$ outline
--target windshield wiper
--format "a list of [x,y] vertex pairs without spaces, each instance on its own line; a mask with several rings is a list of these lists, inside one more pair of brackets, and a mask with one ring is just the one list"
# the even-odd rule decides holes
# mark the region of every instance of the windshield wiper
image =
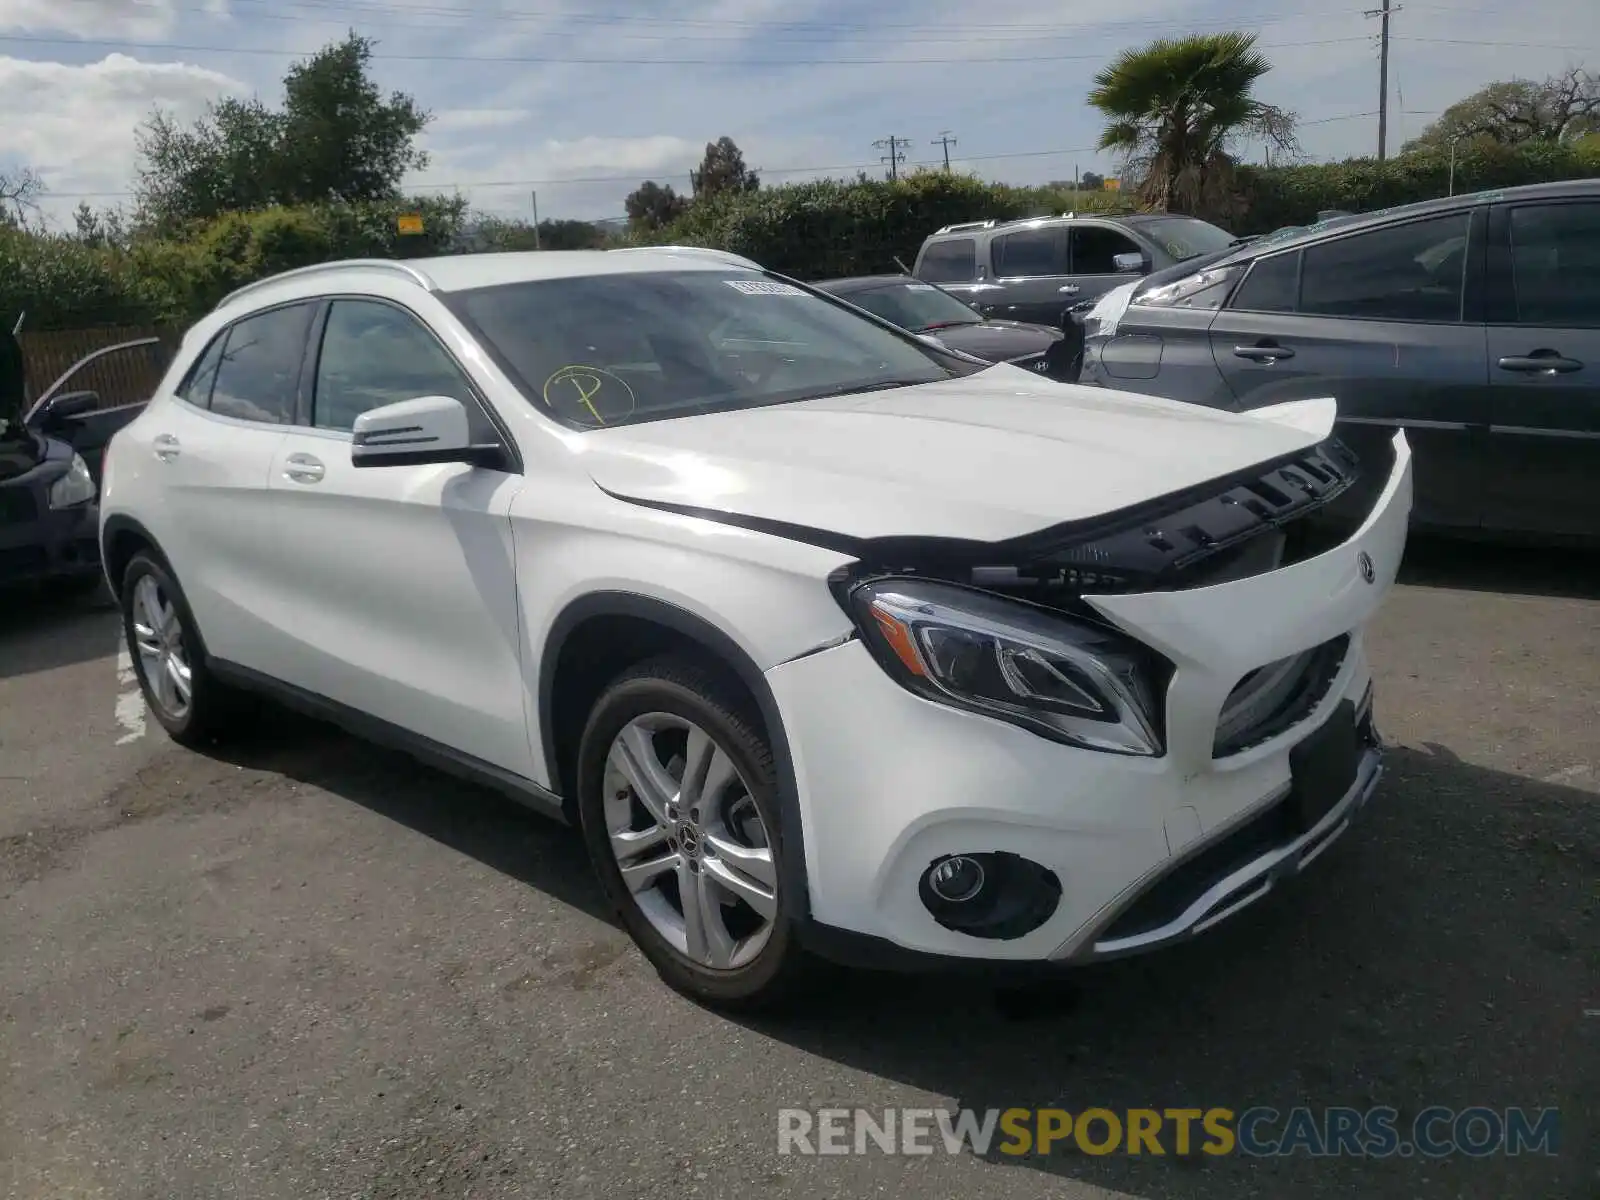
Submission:
[[961,327],[982,323],[982,318],[977,319],[957,320],[949,320],[937,321],[920,327],[916,332],[924,333],[946,328]]

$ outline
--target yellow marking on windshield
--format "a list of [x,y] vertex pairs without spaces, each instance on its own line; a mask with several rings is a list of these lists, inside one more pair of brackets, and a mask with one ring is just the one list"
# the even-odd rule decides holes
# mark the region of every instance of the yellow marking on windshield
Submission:
[[615,382],[626,400],[627,407],[623,413],[613,415],[627,415],[637,407],[637,399],[627,382],[611,372],[601,368],[580,364],[571,364],[560,368],[548,377],[542,389],[542,396],[547,406],[558,409],[557,396],[567,401],[560,388],[561,384],[570,384],[577,395],[578,404],[589,413],[596,424],[603,425],[607,422],[594,401],[603,392],[607,380]]

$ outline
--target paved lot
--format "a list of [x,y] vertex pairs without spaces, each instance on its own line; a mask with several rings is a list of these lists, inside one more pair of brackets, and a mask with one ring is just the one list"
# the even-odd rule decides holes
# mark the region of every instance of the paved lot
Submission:
[[[1302,884],[1179,952],[1099,968],[1050,993],[999,997],[980,987],[855,976],[803,1021],[739,1023],[701,1011],[665,990],[601,910],[574,837],[491,796],[309,723],[275,718],[230,759],[182,752],[143,724],[117,660],[116,618],[104,610],[0,609],[0,1194],[15,1197],[140,1197],[859,1196],[1418,1197],[1600,1197],[1600,1017],[1600,858],[1600,562],[1419,544],[1375,635],[1382,727],[1398,746],[1378,805]],[[1404,1116],[1429,1104],[1561,1106],[1560,1157],[1385,1161],[1104,1158],[795,1158],[776,1155],[776,1109],[794,1106],[1397,1106]]]

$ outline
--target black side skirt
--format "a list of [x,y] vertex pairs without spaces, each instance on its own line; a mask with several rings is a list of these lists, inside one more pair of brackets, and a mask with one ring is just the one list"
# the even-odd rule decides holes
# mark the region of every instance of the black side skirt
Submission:
[[462,779],[497,790],[530,809],[566,824],[562,799],[552,791],[528,779],[373,716],[240,665],[213,658],[207,664],[217,677],[229,685],[267,696],[298,712],[335,725],[358,738],[408,754],[428,765]]

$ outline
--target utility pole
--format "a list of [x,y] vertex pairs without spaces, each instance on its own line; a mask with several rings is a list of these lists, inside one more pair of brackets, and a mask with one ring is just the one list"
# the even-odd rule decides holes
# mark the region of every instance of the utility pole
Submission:
[[905,153],[903,148],[910,140],[891,136],[887,138],[878,140],[873,143],[874,148],[887,149],[888,154],[880,156],[880,162],[887,163],[890,181],[897,179],[897,170],[898,164],[905,161]]
[[531,193],[532,201],[533,225],[533,230],[535,250],[541,249],[540,243],[539,222],[537,206],[537,193],[536,190]]
[[1382,0],[1381,8],[1366,11],[1364,16],[1380,18],[1380,89],[1378,115],[1378,137],[1377,158],[1380,162],[1385,160],[1387,145],[1388,88],[1390,43],[1390,19],[1393,12],[1401,11],[1401,5],[1391,5],[1391,0]]
[[957,139],[950,136],[950,131],[941,131],[940,137],[932,140],[931,144],[938,145],[943,148],[944,160],[944,171],[949,174],[950,168],[950,147],[957,144]]

